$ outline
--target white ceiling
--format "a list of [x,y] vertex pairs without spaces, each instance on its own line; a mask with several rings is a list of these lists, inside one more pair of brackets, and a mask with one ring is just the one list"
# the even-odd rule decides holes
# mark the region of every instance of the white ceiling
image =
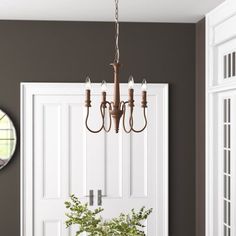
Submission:
[[[114,0],[0,0],[0,19],[21,20],[48,20],[83,21],[113,21],[114,15]],[[205,14],[220,4],[224,0],[120,0],[120,21],[137,22],[196,22],[205,16]]]

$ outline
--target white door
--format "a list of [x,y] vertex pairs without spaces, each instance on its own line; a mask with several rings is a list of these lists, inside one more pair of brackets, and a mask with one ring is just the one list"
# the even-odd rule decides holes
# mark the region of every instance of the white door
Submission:
[[[22,236],[74,236],[77,228],[65,229],[65,210],[64,202],[68,199],[70,194],[75,194],[84,202],[88,201],[89,190],[93,190],[95,195],[93,208],[98,206],[97,195],[99,189],[103,193],[102,206],[105,210],[103,214],[104,218],[109,218],[117,216],[122,212],[129,212],[132,208],[139,209],[143,206],[155,209],[147,222],[147,236],[168,236],[168,116],[168,85],[149,85],[148,94],[148,128],[140,134],[127,134],[123,132],[116,134],[112,132],[107,134],[103,132],[97,134],[93,134],[86,130],[84,123],[85,112],[84,105],[84,84],[43,84],[31,83],[22,85]],[[99,126],[98,110],[100,99],[100,85],[95,84],[92,91],[92,107],[89,123],[94,128]],[[140,106],[140,95],[135,96],[136,101],[135,112],[135,123],[137,127],[141,127],[143,123]],[[122,98],[126,99],[127,87],[122,84],[121,89]],[[112,85],[108,85],[108,91],[112,91]],[[140,87],[136,86],[135,91],[139,91]]]

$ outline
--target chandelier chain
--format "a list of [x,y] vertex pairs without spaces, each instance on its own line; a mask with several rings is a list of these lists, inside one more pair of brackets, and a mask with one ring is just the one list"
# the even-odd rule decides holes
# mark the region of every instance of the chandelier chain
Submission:
[[119,51],[119,0],[115,0],[115,27],[116,31],[115,40],[115,57],[114,61],[115,63],[119,63],[120,52]]

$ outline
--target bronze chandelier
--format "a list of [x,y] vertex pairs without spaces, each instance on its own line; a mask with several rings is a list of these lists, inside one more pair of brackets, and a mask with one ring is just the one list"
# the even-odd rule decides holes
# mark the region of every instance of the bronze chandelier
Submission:
[[[114,124],[115,132],[118,133],[119,131],[119,127],[121,118],[123,117],[123,128],[126,133],[130,133],[132,131],[138,133],[142,132],[147,126],[147,118],[146,114],[147,104],[147,84],[145,79],[143,79],[142,84],[142,94],[141,107],[143,108],[144,124],[143,128],[137,131],[134,127],[133,115],[134,105],[134,81],[132,76],[130,76],[128,84],[128,101],[120,101],[120,82],[119,78],[120,64],[119,59],[120,55],[119,50],[119,7],[118,9],[119,0],[115,0],[115,26],[116,30],[115,43],[115,57],[114,62],[110,64],[113,68],[114,72],[114,90],[113,101],[110,102],[106,100],[106,82],[102,80],[101,90],[102,88],[102,100],[100,106],[100,111],[102,120],[102,124],[98,130],[93,130],[89,128],[88,123],[89,113],[91,105],[91,82],[89,77],[86,78],[86,93],[85,106],[87,109],[87,113],[85,121],[86,128],[93,133],[98,133],[103,130],[107,132],[111,131],[112,120]],[[125,121],[127,106],[130,110],[130,115],[128,121],[129,127],[127,128],[125,124]],[[106,109],[110,110],[109,111],[109,124],[107,128],[105,125]]]

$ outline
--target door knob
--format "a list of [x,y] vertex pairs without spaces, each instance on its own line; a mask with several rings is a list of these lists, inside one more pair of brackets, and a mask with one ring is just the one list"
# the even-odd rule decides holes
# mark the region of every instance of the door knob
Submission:
[[89,195],[86,195],[86,197],[89,197],[89,205],[92,206],[93,206],[94,202],[94,191],[93,190],[89,190]]

